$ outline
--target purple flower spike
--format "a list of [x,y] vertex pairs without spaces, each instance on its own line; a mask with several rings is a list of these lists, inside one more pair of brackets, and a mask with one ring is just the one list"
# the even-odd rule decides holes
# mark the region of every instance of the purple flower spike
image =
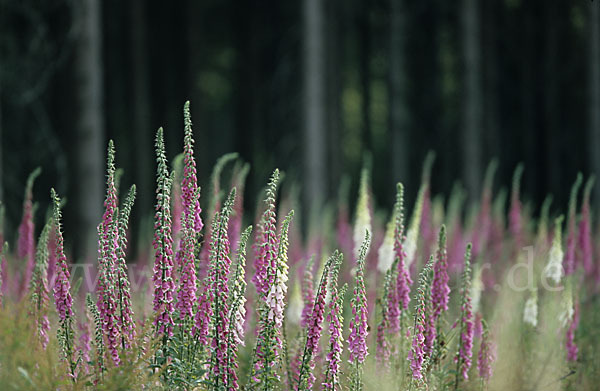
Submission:
[[[196,233],[194,229],[194,217],[193,213],[187,213],[187,218],[183,223],[183,235],[180,252],[181,256],[181,273],[179,282],[178,297],[176,307],[179,311],[180,320],[184,321],[193,319],[193,305],[196,301],[196,292],[197,288],[196,283],[195,252]],[[196,199],[199,195],[198,189],[194,197]],[[195,204],[192,200],[191,206]]]
[[193,228],[195,233],[199,234],[203,227],[199,197],[194,195],[198,188],[196,172],[196,165],[194,157],[193,145],[194,143],[190,110],[190,104],[188,100],[184,106],[184,170],[182,186],[182,197],[185,220],[187,220],[191,214],[193,217]]
[[395,206],[395,214],[396,224],[394,236],[394,264],[393,269],[396,273],[395,278],[395,284],[392,284],[388,302],[388,313],[389,327],[392,332],[397,334],[400,330],[400,320],[401,312],[407,310],[410,302],[410,287],[412,283],[409,273],[405,264],[406,254],[403,247],[404,238],[403,213],[403,185],[398,182],[397,189],[397,196]]
[[[415,327],[413,330],[413,337],[411,349],[407,358],[410,363],[413,379],[420,380],[423,378],[423,365],[426,354],[428,354],[427,336],[430,332],[429,328],[427,324],[428,317],[432,317],[428,313],[428,303],[430,296],[430,279],[431,269],[433,261],[433,256],[421,272],[419,276],[419,283],[416,308],[415,309]],[[433,346],[433,339],[431,339],[431,346]]]
[[366,339],[368,334],[367,313],[367,303],[364,276],[364,271],[366,256],[370,243],[370,235],[368,229],[365,232],[365,238],[359,250],[359,254],[357,262],[357,267],[355,281],[355,286],[351,303],[352,313],[353,317],[350,321],[350,333],[348,339],[348,349],[350,353],[349,362],[356,364],[362,364],[368,353]]
[[471,275],[470,259],[471,255],[471,244],[468,244],[465,255],[465,264],[462,277],[461,298],[460,332],[459,345],[458,351],[454,359],[457,364],[456,385],[458,385],[460,375],[466,381],[468,378],[468,372],[471,366],[474,326],[471,305],[471,297],[470,293]]
[[157,177],[157,200],[155,220],[153,245],[155,252],[153,283],[154,285],[153,308],[157,315],[154,322],[157,334],[162,335],[172,336],[174,323],[172,317],[174,309],[173,301],[174,283],[172,276],[173,262],[173,242],[171,234],[171,224],[170,197],[172,178],[169,174],[167,160],[165,154],[165,148],[162,128],[158,129],[156,140],[156,151],[158,164]]

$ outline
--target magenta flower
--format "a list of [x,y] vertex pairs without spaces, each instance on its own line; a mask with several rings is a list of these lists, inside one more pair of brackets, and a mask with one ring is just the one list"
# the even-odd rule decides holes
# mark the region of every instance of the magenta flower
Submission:
[[131,342],[135,336],[135,324],[130,289],[130,281],[129,281],[127,264],[125,259],[126,255],[128,221],[135,197],[136,187],[132,185],[126,198],[119,216],[118,225],[117,269],[117,299],[119,307],[119,315],[117,318],[117,322],[121,330],[123,348],[130,346]]
[[184,213],[184,220],[188,219],[191,214],[193,217],[193,228],[196,235],[200,233],[203,227],[203,223],[201,217],[201,210],[199,196],[194,195],[198,189],[196,171],[196,165],[194,157],[193,145],[194,143],[191,118],[189,106],[191,105],[188,100],[184,106],[184,170],[181,191],[182,201]]
[[417,323],[415,327],[411,348],[408,355],[408,359],[410,362],[410,366],[414,380],[415,379],[421,380],[423,377],[422,372],[422,368],[424,360],[425,350],[424,352],[425,345],[424,328],[423,324],[424,320],[424,314],[419,313]]
[[251,234],[252,226],[249,226],[241,235],[237,248],[237,262],[235,270],[235,274],[232,283],[232,293],[231,320],[230,318],[232,340],[230,342],[235,355],[237,352],[237,346],[245,346],[244,342],[246,310],[245,306],[246,302],[245,293],[247,284],[245,279],[246,255],[246,247],[247,241]]
[[471,363],[473,340],[473,333],[474,329],[471,305],[471,297],[470,293],[471,275],[470,259],[471,255],[471,244],[469,243],[466,250],[465,257],[465,264],[462,277],[461,298],[460,330],[459,345],[458,351],[454,359],[457,364],[456,385],[459,381],[459,373],[466,381],[468,378],[468,371],[471,367]]
[[51,197],[53,201],[53,210],[54,225],[56,236],[56,277],[53,290],[55,303],[59,318],[60,327],[58,334],[63,349],[64,359],[68,362],[70,369],[69,377],[74,377],[76,372],[76,362],[73,356],[74,335],[73,326],[74,314],[72,308],[72,297],[70,291],[70,273],[67,264],[67,260],[64,251],[64,241],[61,229],[61,221],[60,200],[53,187],[51,190]]
[[119,366],[120,360],[118,350],[121,337],[117,314],[118,304],[116,294],[117,266],[118,259],[117,254],[118,243],[117,194],[114,178],[115,174],[114,157],[115,153],[113,141],[110,139],[107,156],[107,192],[104,204],[105,208],[101,223],[98,227],[99,239],[99,259],[98,264],[99,272],[97,290],[97,304],[99,312],[103,320],[103,330],[106,341],[107,351],[111,356],[115,365]]
[[222,385],[230,388],[229,369],[230,333],[229,312],[229,288],[228,279],[231,263],[229,255],[230,251],[230,246],[227,232],[230,214],[232,209],[235,196],[235,187],[231,192],[221,211],[216,214],[212,222],[211,253],[210,265],[208,277],[209,285],[209,295],[212,306],[212,326],[213,332],[211,340],[212,353],[211,358],[211,364],[213,372],[213,383],[217,389]]
[[[413,338],[411,348],[407,358],[410,363],[413,379],[420,380],[423,378],[423,365],[425,358],[428,353],[427,336],[431,331],[427,323],[428,317],[431,318],[428,314],[428,300],[430,289],[430,277],[433,258],[432,256],[425,267],[421,272],[419,278],[419,283],[416,308],[415,309],[415,326],[413,330]],[[431,339],[431,346],[433,346],[433,339]]]
[[285,304],[284,300],[287,292],[288,270],[289,225],[294,214],[293,209],[286,217],[281,225],[280,234],[277,240],[278,246],[275,256],[275,267],[268,267],[265,281],[273,281],[265,300],[259,307],[259,317],[257,331],[256,353],[253,365],[252,379],[256,382],[261,382],[265,388],[272,387],[273,379],[278,379],[277,375],[271,372],[279,355],[283,354],[283,342],[281,337]]
[[267,189],[267,197],[265,201],[267,206],[264,212],[257,231],[257,235],[256,252],[254,262],[255,273],[252,280],[260,297],[265,300],[273,282],[273,276],[268,275],[268,270],[275,270],[276,266],[276,254],[278,246],[278,242],[276,234],[276,223],[275,202],[277,187],[279,180],[279,170],[276,169],[272,176]]
[[390,329],[394,334],[400,332],[400,318],[402,310],[407,311],[410,301],[410,286],[412,282],[405,263],[406,253],[403,247],[404,238],[403,213],[403,184],[397,183],[397,194],[395,206],[395,214],[396,224],[394,238],[394,265],[392,269],[396,274],[396,281],[391,286],[389,294],[387,315]]
[[316,295],[307,327],[307,334],[302,363],[299,376],[298,386],[304,389],[312,389],[315,379],[313,372],[315,367],[314,356],[318,351],[326,303],[328,275],[333,263],[336,275],[332,276],[337,280],[337,274],[341,261],[341,255],[337,250],[328,260],[323,271]]
[[370,244],[370,235],[368,229],[365,232],[365,238],[359,250],[359,256],[357,262],[357,266],[353,296],[351,300],[352,316],[349,327],[350,331],[348,339],[348,349],[350,353],[349,362],[356,364],[362,364],[368,353],[366,339],[368,334],[367,313],[367,302],[364,278],[364,271],[366,255]]
[[171,234],[170,196],[172,179],[169,174],[163,137],[163,129],[159,128],[156,139],[156,151],[158,164],[157,177],[157,200],[155,220],[153,245],[155,252],[155,258],[153,272],[154,293],[153,298],[153,309],[157,314],[154,322],[157,333],[172,336],[173,324],[172,314],[174,310],[173,302],[174,282],[172,277],[173,261],[173,242]]
[[566,250],[563,262],[565,276],[567,276],[574,273],[576,264],[575,263],[576,237],[576,217],[577,195],[582,182],[582,177],[581,173],[578,173],[577,178],[571,190],[569,204],[568,229]]
[[567,359],[569,362],[573,362],[577,361],[578,353],[578,348],[575,342],[575,332],[579,324],[579,303],[576,303],[574,307],[573,317],[572,318],[568,329],[566,333],[566,341]]
[[198,338],[199,343],[203,346],[207,344],[209,334],[210,320],[212,316],[212,308],[211,303],[208,296],[208,288],[204,282],[201,288],[201,293],[198,298],[198,304],[193,331],[194,335]]
[[[196,283],[195,252],[196,233],[194,230],[194,217],[193,213],[188,213],[187,218],[183,223],[183,236],[180,251],[181,257],[179,286],[176,307],[179,311],[180,320],[191,320],[193,317],[193,306],[196,301],[196,292],[197,288]],[[197,190],[194,198],[200,196]],[[193,199],[191,206],[195,204]]]
[[341,357],[343,350],[343,302],[347,287],[345,283],[338,294],[337,287],[337,276],[332,276],[330,285],[331,293],[331,299],[329,305],[329,312],[327,316],[328,328],[330,337],[329,340],[329,350],[325,358],[327,362],[325,378],[323,385],[324,389],[334,391],[339,390],[340,384],[339,377],[340,373]]
[[434,273],[431,291],[432,304],[433,308],[432,321],[435,321],[440,315],[442,311],[447,311],[450,289],[448,285],[449,280],[446,246],[446,229],[443,224],[439,232],[438,247],[436,254],[436,261],[434,265]]
[[54,207],[54,224],[56,232],[56,265],[57,277],[55,280],[53,289],[56,308],[59,315],[59,319],[62,323],[74,315],[72,308],[72,299],[70,291],[70,273],[68,268],[67,261],[64,251],[64,242],[60,223],[61,213],[59,207],[59,199],[53,188],[51,191],[55,206]]

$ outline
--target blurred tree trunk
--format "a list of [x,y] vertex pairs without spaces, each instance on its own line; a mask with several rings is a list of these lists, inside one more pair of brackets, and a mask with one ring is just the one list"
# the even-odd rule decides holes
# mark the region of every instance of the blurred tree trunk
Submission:
[[497,28],[497,16],[500,12],[497,0],[487,0],[484,4],[483,24],[484,48],[484,104],[485,108],[484,113],[484,124],[485,150],[488,154],[486,158],[488,160],[481,162],[486,166],[492,158],[497,158],[500,151],[500,143],[498,131],[498,107],[497,103],[498,87],[498,72],[497,43],[498,39]]
[[104,122],[102,106],[103,96],[101,16],[100,0],[83,0],[76,6],[74,16],[79,29],[75,44],[74,73],[76,92],[73,114],[75,118],[75,136],[73,142],[73,148],[75,152],[75,177],[74,208],[76,228],[74,242],[74,253],[75,259],[95,260],[97,242],[95,238],[97,225],[101,219],[103,200],[103,155],[103,142]]
[[406,25],[406,16],[404,12],[404,2],[400,0],[391,0],[389,55],[390,60],[389,71],[389,128],[391,133],[392,149],[392,161],[394,182],[403,181],[407,186],[409,178],[408,139],[410,122],[407,98],[407,86],[405,52]]
[[[133,227],[137,228],[131,238],[136,239],[144,217],[151,213],[152,209],[153,179],[154,168],[153,163],[153,149],[152,142],[154,133],[150,123],[150,100],[146,33],[146,12],[144,0],[131,0],[131,23],[130,27],[133,100],[132,104],[133,118],[133,137],[135,141],[134,147],[135,155],[133,163],[135,177],[134,181],[138,189],[136,198],[137,220]],[[120,193],[125,194],[126,189],[122,189]]]
[[[589,95],[589,154],[591,165],[591,172],[600,177],[600,4],[592,1],[589,5],[590,9],[590,20],[589,51],[590,55],[589,60]],[[596,208],[600,205],[600,192],[597,185],[594,197]]]
[[[566,193],[568,188],[562,185],[561,176],[564,172],[564,166],[561,162],[560,149],[562,135],[559,128],[560,113],[561,109],[558,100],[558,81],[560,74],[558,63],[558,34],[560,14],[558,10],[558,0],[551,0],[543,2],[544,16],[541,25],[545,40],[544,54],[542,58],[543,72],[540,89],[543,93],[543,129],[547,135],[546,156],[546,181],[549,191],[557,194]],[[570,178],[567,183],[571,182]]]
[[370,17],[370,0],[364,0],[358,3],[362,5],[358,8],[360,13],[358,18],[359,70],[360,83],[362,95],[362,135],[361,139],[364,150],[373,153],[373,146],[371,140],[371,118],[370,114],[371,102],[371,91],[370,87],[371,79],[370,67],[371,53],[371,40]]
[[464,66],[465,72],[464,78],[463,121],[462,141],[464,150],[463,163],[463,175],[469,196],[473,197],[479,194],[481,178],[481,140],[483,107],[482,102],[483,95],[482,90],[482,77],[479,14],[479,0],[463,0],[462,9],[462,30]]
[[304,146],[305,204],[308,208],[307,212],[313,207],[318,207],[325,199],[325,181],[326,169],[325,165],[326,135],[325,122],[326,116],[325,103],[325,61],[324,6],[322,0],[304,0],[303,6],[304,42]]
[[326,30],[326,44],[327,48],[326,53],[327,81],[326,91],[327,97],[327,133],[329,137],[327,141],[329,148],[330,154],[327,158],[330,178],[330,185],[327,189],[329,194],[337,194],[337,187],[340,182],[343,168],[342,155],[339,141],[341,137],[341,108],[340,97],[342,86],[341,72],[343,59],[342,40],[342,20],[345,15],[341,9],[339,0],[330,0],[326,2],[326,13],[327,17]]

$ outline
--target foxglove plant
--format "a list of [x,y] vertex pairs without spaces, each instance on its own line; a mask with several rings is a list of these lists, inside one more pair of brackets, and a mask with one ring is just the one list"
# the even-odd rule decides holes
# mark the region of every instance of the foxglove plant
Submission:
[[21,222],[18,229],[19,237],[17,248],[17,257],[26,263],[25,270],[22,280],[21,292],[25,292],[29,286],[35,263],[35,251],[34,228],[33,203],[32,201],[33,197],[32,192],[34,181],[41,174],[41,170],[38,166],[28,177],[25,192],[23,206],[23,213]]
[[394,333],[399,333],[401,325],[401,314],[408,309],[410,298],[410,287],[412,283],[405,260],[407,256],[402,242],[406,240],[404,236],[403,216],[403,185],[398,182],[396,200],[394,210],[395,220],[394,243],[394,264],[392,268],[396,280],[394,285],[391,288],[388,303],[388,318],[390,330]]
[[211,342],[211,368],[212,372],[209,377],[212,385],[216,389],[223,387],[228,390],[233,387],[237,388],[237,378],[230,379],[230,357],[229,334],[231,333],[229,319],[229,286],[228,281],[231,264],[230,253],[230,246],[227,231],[229,220],[235,197],[235,187],[230,193],[221,210],[213,218],[211,233],[211,243],[210,264],[208,277],[209,285],[209,296],[212,307]]
[[[229,153],[220,157],[213,168],[210,180],[211,188],[208,212],[208,219],[212,219],[221,207],[221,199],[223,195],[220,185],[220,177],[224,168],[229,162],[233,161],[238,157],[238,153]],[[210,250],[210,240],[206,245],[202,247],[199,258],[198,277],[201,281],[205,278],[209,266]],[[204,237],[211,238],[212,220],[207,220]]]
[[307,334],[298,380],[297,390],[307,390],[312,389],[315,378],[313,373],[315,365],[314,359],[314,355],[318,352],[319,342],[322,330],[322,323],[324,319],[328,281],[329,273],[336,273],[336,278],[341,263],[342,255],[336,250],[326,263],[318,286],[316,295],[307,327]]
[[442,312],[448,310],[448,305],[450,290],[448,283],[449,282],[446,245],[446,229],[443,224],[439,232],[438,243],[438,248],[436,254],[436,258],[434,266],[434,272],[433,281],[431,289],[431,293],[433,309],[433,318],[435,322]]
[[[231,331],[229,334],[229,346],[231,351],[229,352],[230,362],[230,372],[237,366],[237,361],[236,361],[238,346],[245,346],[244,337],[244,324],[246,312],[245,305],[246,301],[245,294],[247,284],[245,279],[246,255],[246,246],[252,230],[252,226],[248,226],[242,233],[237,248],[237,253],[235,269],[235,273],[232,282],[232,286],[229,309],[230,311],[230,323]],[[234,377],[235,372],[229,374]]]
[[[432,294],[432,283],[433,275],[427,279],[427,289],[425,299],[425,328],[424,335],[425,339],[424,354],[430,359],[432,358],[434,351],[434,346],[438,338],[436,323],[437,318],[434,316],[434,312]],[[428,263],[433,269],[434,257],[431,255]]]
[[47,221],[39,237],[36,252],[36,260],[31,282],[30,289],[31,310],[30,313],[34,318],[38,337],[43,348],[46,349],[49,341],[48,333],[50,329],[50,323],[48,317],[48,304],[49,300],[48,293],[48,283],[47,278],[48,260],[49,256],[48,251],[48,242],[49,232],[52,228],[52,223]]
[[587,181],[584,188],[581,212],[581,219],[579,229],[578,243],[581,250],[581,262],[587,275],[592,275],[594,266],[593,261],[593,249],[591,236],[590,195],[595,179],[596,178],[592,175]]
[[135,336],[135,325],[133,307],[131,300],[130,283],[128,275],[128,269],[126,261],[127,235],[128,224],[136,193],[136,186],[132,185],[126,197],[119,215],[118,224],[117,270],[117,298],[119,305],[119,311],[118,323],[121,329],[122,341],[122,347],[125,348],[131,345],[131,342]]
[[277,193],[277,188],[279,180],[279,171],[277,168],[273,173],[267,188],[266,209],[263,214],[257,232],[256,252],[254,262],[255,273],[252,280],[259,296],[264,302],[273,282],[272,277],[269,276],[269,270],[275,270],[276,266],[276,253],[278,245],[276,233],[276,222],[275,201]]
[[343,260],[342,254],[340,254],[338,262],[334,264],[331,270],[329,284],[330,299],[327,317],[329,336],[329,349],[325,359],[327,360],[323,389],[334,391],[341,389],[339,376],[340,374],[341,356],[343,351],[343,306],[344,298],[347,288],[347,283],[338,291],[338,279],[340,267]]
[[427,352],[426,335],[428,331],[427,324],[428,310],[427,305],[430,287],[431,269],[432,261],[431,258],[429,262],[421,272],[419,276],[419,283],[417,297],[417,302],[415,306],[415,315],[414,326],[412,332],[412,344],[407,359],[410,363],[410,367],[412,374],[412,379],[418,381],[423,380],[424,364]]
[[487,383],[492,375],[493,371],[492,365],[495,360],[495,348],[491,339],[489,329],[486,322],[482,320],[482,334],[480,347],[478,355],[477,368],[481,379],[483,383]]
[[364,236],[365,231],[368,231],[370,236],[372,232],[371,217],[369,206],[369,187],[368,183],[369,179],[368,168],[363,168],[361,175],[358,202],[357,200],[356,213],[353,235],[354,247],[354,255],[355,259],[358,259]]
[[[194,318],[193,307],[196,300],[196,294],[197,288],[196,283],[195,250],[196,235],[195,226],[195,218],[194,213],[184,212],[183,231],[183,235],[179,252],[181,260],[180,268],[180,275],[176,308],[179,312],[179,317],[185,326]],[[196,190],[192,200],[189,204],[193,206],[196,200],[199,196],[199,191]]]
[[155,218],[153,247],[155,251],[155,258],[153,272],[154,293],[153,298],[153,309],[157,315],[154,321],[156,333],[163,336],[163,345],[165,345],[168,337],[172,336],[174,324],[172,316],[174,309],[173,301],[174,283],[172,276],[173,262],[173,243],[171,232],[170,194],[171,190],[172,178],[169,174],[162,128],[159,128],[156,136],[157,174],[157,184],[156,197],[157,201]]
[[470,293],[471,283],[471,245],[470,242],[467,246],[465,254],[465,261],[461,284],[461,307],[459,327],[460,334],[458,344],[458,350],[454,359],[457,365],[456,369],[455,390],[458,389],[459,382],[461,377],[466,381],[468,378],[468,372],[471,366],[471,362],[473,341],[473,317],[471,305],[471,297]]
[[352,379],[350,388],[354,391],[359,391],[363,389],[362,371],[362,367],[368,352],[366,340],[368,335],[368,326],[367,322],[368,316],[366,291],[364,277],[365,262],[371,239],[369,230],[367,229],[360,249],[356,268],[355,285],[351,301],[352,317],[349,324],[350,332],[348,339],[349,361],[353,367]]
[[576,265],[575,261],[576,239],[576,221],[577,197],[582,181],[582,174],[578,173],[576,180],[572,187],[569,202],[569,206],[567,226],[567,236],[566,251],[563,263],[565,275],[566,277],[574,273]]
[[268,266],[266,277],[266,281],[274,281],[270,287],[264,302],[260,303],[258,331],[255,352],[255,357],[253,361],[252,376],[253,381],[260,382],[262,389],[271,390],[279,377],[272,372],[278,358],[283,349],[280,333],[283,327],[284,301],[287,290],[288,270],[288,258],[287,253],[289,244],[288,239],[289,225],[294,214],[292,210],[286,217],[281,226],[279,237],[276,242],[278,246],[275,256],[274,267]]
[[389,316],[390,296],[394,294],[393,277],[395,274],[394,266],[386,271],[384,279],[384,285],[383,294],[380,302],[381,304],[381,319],[377,327],[376,342],[376,357],[377,361],[380,366],[389,366],[388,362],[390,355],[390,350],[388,342],[386,339],[386,333],[390,326]]
[[552,280],[555,284],[559,284],[564,274],[563,265],[563,254],[561,232],[561,228],[564,217],[562,215],[555,219],[555,230],[552,245],[549,254],[549,259],[544,271],[544,277]]
[[105,209],[100,225],[98,226],[99,240],[98,280],[97,291],[97,303],[98,309],[103,319],[103,329],[106,340],[107,352],[117,367],[120,363],[120,359],[118,350],[121,339],[120,327],[118,317],[118,307],[116,282],[118,277],[117,268],[118,257],[117,253],[118,243],[118,228],[117,193],[115,183],[115,167],[114,163],[115,151],[113,143],[110,139],[107,154],[107,189],[106,198],[104,203]]
[[203,227],[203,223],[201,217],[201,210],[199,197],[195,193],[200,190],[197,183],[196,168],[193,146],[194,142],[190,109],[190,102],[186,101],[184,107],[184,163],[182,187],[182,203],[184,216],[184,220],[189,219],[191,214],[193,221],[193,230],[196,235],[200,233]]
[[86,307],[94,322],[94,342],[93,342],[95,353],[95,364],[96,380],[95,378],[96,383],[100,382],[103,378],[103,374],[106,369],[104,361],[105,347],[103,335],[103,327],[102,325],[103,321],[97,307],[96,303],[94,302],[90,293],[88,293],[86,297]]
[[63,359],[68,363],[70,371],[70,375],[74,381],[76,371],[77,363],[74,356],[74,344],[75,344],[73,327],[74,317],[74,313],[72,309],[72,301],[70,279],[70,273],[67,264],[67,260],[64,251],[64,243],[61,225],[61,212],[59,206],[60,200],[53,187],[51,190],[51,198],[53,202],[53,212],[54,226],[56,234],[56,270],[57,276],[55,280],[53,290],[55,303],[59,319],[58,337],[63,353]]

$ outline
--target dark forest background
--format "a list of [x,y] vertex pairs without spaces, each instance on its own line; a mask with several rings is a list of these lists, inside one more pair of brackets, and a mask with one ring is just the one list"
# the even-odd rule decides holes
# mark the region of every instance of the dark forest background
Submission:
[[0,198],[7,206],[6,227],[10,239],[21,216],[21,204],[27,175],[38,165],[44,170],[33,191],[40,205],[36,217],[39,227],[52,185],[68,200],[65,208],[66,230],[76,255],[93,252],[96,244],[89,238],[99,220],[102,203],[106,144],[110,137],[116,141],[118,166],[124,168],[123,185],[137,183],[139,196],[134,213],[136,225],[152,212],[154,193],[153,137],[158,127],[164,126],[169,159],[182,150],[184,101],[190,100],[195,132],[199,182],[205,186],[217,157],[234,150],[252,166],[247,184],[246,207],[252,210],[274,166],[287,171],[286,181],[301,183],[303,208],[336,198],[342,175],[349,174],[354,192],[365,156],[371,156],[373,193],[380,208],[392,205],[396,180],[405,182],[410,202],[417,192],[423,159],[429,149],[438,153],[432,176],[432,192],[448,194],[455,181],[461,181],[473,199],[478,196],[486,165],[496,156],[500,163],[495,187],[508,186],[517,162],[525,163],[523,197],[538,204],[549,193],[554,193],[556,208],[565,208],[569,189],[577,172],[600,174],[600,2],[587,0],[376,0],[280,1],[212,0],[198,1],[0,0]]

